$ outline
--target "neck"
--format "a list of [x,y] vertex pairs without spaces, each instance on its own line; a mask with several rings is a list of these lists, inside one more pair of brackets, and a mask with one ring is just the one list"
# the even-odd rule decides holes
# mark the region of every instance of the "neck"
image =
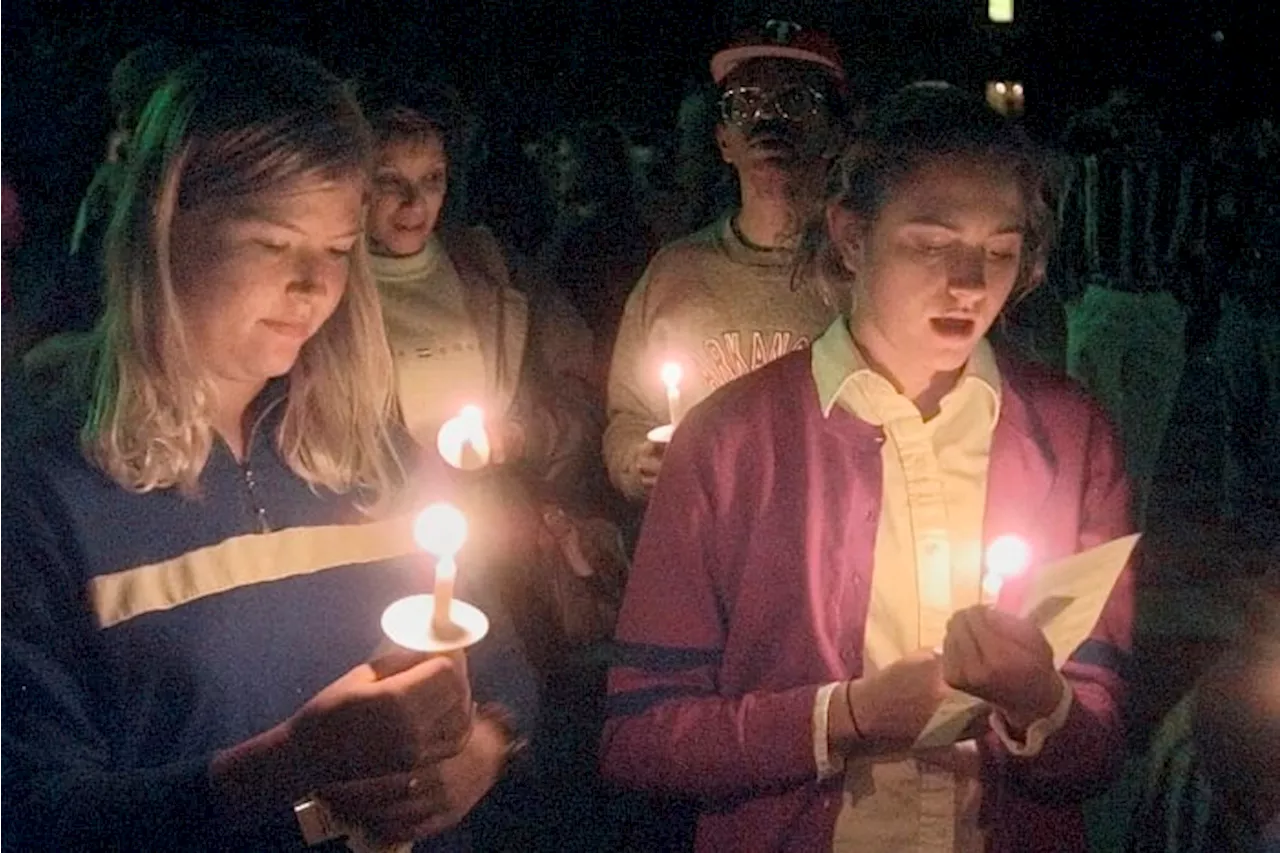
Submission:
[[850,320],[851,335],[862,356],[871,368],[890,382],[900,394],[910,399],[926,420],[939,413],[941,399],[955,387],[964,368],[946,371],[932,370],[896,347],[872,323],[856,318]]
[[252,402],[261,392],[266,383],[219,382],[216,387],[217,399],[213,422],[213,427],[226,443],[237,460],[241,462],[245,458],[250,425],[249,416]]
[[817,168],[781,167],[774,165],[762,165],[739,174],[740,210],[736,218],[736,225],[740,233],[749,243],[761,248],[793,248],[799,235],[800,226],[810,200],[818,197],[812,173],[822,174],[824,170]]
[[392,251],[383,245],[372,240],[369,241],[368,245],[370,255],[377,257],[392,259],[402,259],[414,257],[422,253],[426,248],[430,240],[430,234],[425,242],[415,251],[407,253],[397,253]]

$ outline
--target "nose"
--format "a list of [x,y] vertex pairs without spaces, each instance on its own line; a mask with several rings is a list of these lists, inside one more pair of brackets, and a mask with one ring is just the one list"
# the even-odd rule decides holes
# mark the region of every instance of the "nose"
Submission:
[[777,96],[773,94],[766,94],[762,99],[753,116],[753,120],[757,122],[783,119],[784,117],[778,106],[777,100]]
[[333,255],[327,251],[319,250],[299,254],[288,290],[293,294],[316,298],[323,298],[333,291],[344,286],[347,267],[346,260]]
[[419,206],[425,205],[425,194],[423,189],[411,183],[407,183],[401,188],[399,201],[401,209],[413,209]]
[[951,253],[947,264],[948,288],[954,291],[980,291],[986,289],[985,266],[986,253],[982,246],[958,248]]

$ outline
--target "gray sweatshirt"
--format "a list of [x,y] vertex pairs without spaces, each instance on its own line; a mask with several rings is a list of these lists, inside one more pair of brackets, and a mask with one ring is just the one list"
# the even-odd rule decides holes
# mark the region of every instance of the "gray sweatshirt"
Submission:
[[734,234],[728,215],[703,229],[665,247],[652,260],[627,302],[613,355],[608,385],[608,425],[604,438],[605,461],[613,484],[630,499],[640,501],[646,498],[635,467],[650,429],[669,422],[668,399],[661,375],[663,364],[672,360],[683,367],[678,417],[722,386],[793,350],[804,348],[829,325],[836,314],[819,297],[815,288],[792,285],[793,252],[752,250]]

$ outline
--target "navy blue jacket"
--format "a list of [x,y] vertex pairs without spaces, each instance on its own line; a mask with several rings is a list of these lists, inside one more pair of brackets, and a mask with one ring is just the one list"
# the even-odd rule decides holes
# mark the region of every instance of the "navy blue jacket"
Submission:
[[[381,643],[380,615],[390,601],[431,588],[432,564],[395,537],[373,538],[340,527],[364,521],[350,497],[312,489],[285,466],[273,443],[283,406],[266,404],[241,465],[221,442],[215,446],[194,499],[170,489],[137,494],[123,489],[89,464],[75,446],[75,418],[48,417],[30,440],[6,442],[3,481],[3,620],[3,810],[5,850],[299,849],[303,842],[287,807],[261,826],[229,826],[212,811],[208,767],[213,754],[285,721],[313,694],[369,657]],[[460,564],[459,594],[489,614],[492,633],[470,652],[470,670],[477,701],[501,700],[528,731],[536,713],[536,684],[514,633],[480,568]],[[467,825],[420,849],[467,849]],[[497,792],[489,798],[508,805],[514,800]],[[484,803],[471,817],[483,822]]]

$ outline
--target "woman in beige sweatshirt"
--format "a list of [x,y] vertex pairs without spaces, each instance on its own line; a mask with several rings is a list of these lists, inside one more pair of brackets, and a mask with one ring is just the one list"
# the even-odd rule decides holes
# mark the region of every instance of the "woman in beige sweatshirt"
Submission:
[[372,87],[364,100],[377,140],[373,197],[367,228],[371,257],[397,370],[399,401],[407,428],[421,446],[432,451],[441,425],[469,404],[483,408],[495,462],[516,465],[561,496],[578,491],[596,458],[600,425],[586,383],[591,348],[590,333],[565,301],[548,288],[532,288],[515,281],[496,239],[484,228],[441,227],[440,216],[448,188],[449,163],[446,136],[427,91]]

